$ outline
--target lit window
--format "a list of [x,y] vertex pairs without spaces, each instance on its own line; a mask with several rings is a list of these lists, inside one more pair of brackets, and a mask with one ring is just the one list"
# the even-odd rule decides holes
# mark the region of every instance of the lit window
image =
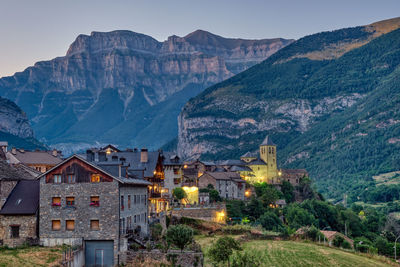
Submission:
[[75,226],[75,221],[73,220],[66,220],[66,230],[70,231],[74,230]]
[[66,200],[66,205],[69,206],[74,206],[75,204],[75,197],[67,197]]
[[12,225],[10,226],[11,238],[19,238],[19,232],[20,226],[18,225]]
[[98,207],[100,204],[99,200],[99,196],[91,196],[90,199],[90,206],[93,206]]
[[55,174],[54,177],[54,183],[61,183],[61,174]]
[[61,229],[61,221],[59,220],[52,220],[52,229],[53,231],[57,231]]
[[75,183],[75,175],[73,174],[68,174],[67,177],[67,183]]
[[179,173],[179,169],[177,168],[175,168],[173,169],[174,175],[178,175]]
[[100,175],[98,174],[92,174],[91,177],[91,182],[94,183],[99,183],[100,181]]
[[99,224],[99,220],[91,220],[90,223],[90,229],[93,230],[98,230],[100,229]]
[[61,206],[61,197],[53,197],[52,200],[52,206]]

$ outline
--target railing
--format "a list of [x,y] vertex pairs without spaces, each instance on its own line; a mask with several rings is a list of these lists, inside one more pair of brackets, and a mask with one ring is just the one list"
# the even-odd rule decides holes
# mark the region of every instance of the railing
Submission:
[[150,198],[160,198],[161,197],[161,193],[157,192],[150,192]]

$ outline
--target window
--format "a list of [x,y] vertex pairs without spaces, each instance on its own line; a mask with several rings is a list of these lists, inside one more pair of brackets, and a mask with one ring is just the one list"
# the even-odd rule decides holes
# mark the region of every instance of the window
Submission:
[[91,196],[90,199],[90,206],[92,206],[99,207],[100,203],[99,200],[99,196]]
[[91,182],[94,183],[99,183],[100,181],[100,175],[98,174],[92,174],[91,177]]
[[75,197],[67,197],[66,200],[66,205],[69,206],[74,206],[75,204]]
[[54,177],[54,183],[61,183],[61,174],[56,174],[52,177]]
[[173,171],[174,175],[178,175],[179,173],[179,169],[178,168],[174,168]]
[[124,208],[124,196],[121,196],[121,209],[123,212]]
[[61,221],[59,220],[52,220],[52,229],[53,231],[57,231],[61,229]]
[[66,230],[71,231],[73,231],[75,227],[75,221],[73,220],[66,220]]
[[180,182],[180,178],[174,178],[174,184],[179,184]]
[[[128,209],[132,208],[131,207],[131,195],[128,195]],[[136,201],[136,197],[135,195],[135,199]]]
[[19,238],[19,232],[20,226],[18,225],[11,225],[10,228],[11,238]]
[[271,154],[271,147],[269,147],[268,152],[269,150],[269,154]]
[[61,197],[53,197],[52,200],[52,206],[61,206]]
[[137,221],[137,217],[138,216],[134,215],[134,222],[136,225]]
[[75,175],[73,174],[68,174],[67,177],[67,183],[75,183]]
[[99,224],[99,220],[91,220],[90,223],[90,229],[93,230],[99,230],[100,228]]

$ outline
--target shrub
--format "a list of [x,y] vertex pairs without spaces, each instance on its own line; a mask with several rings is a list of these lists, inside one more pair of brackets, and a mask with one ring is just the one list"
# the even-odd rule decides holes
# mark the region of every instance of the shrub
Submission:
[[157,223],[158,224],[154,224],[150,226],[151,239],[154,241],[160,240],[160,239],[162,236],[162,232],[163,228],[162,228],[161,224]]
[[341,245],[342,248],[347,249],[351,249],[352,248],[350,243],[346,240],[344,240]]
[[193,230],[189,226],[183,225],[175,225],[177,226],[172,226],[167,230],[166,235],[166,239],[168,243],[173,244],[178,247],[182,252],[185,247],[185,246],[193,242]]
[[229,258],[233,253],[234,250],[242,250],[242,249],[239,242],[232,238],[227,236],[219,238],[215,243],[213,243],[208,251],[208,254],[210,258],[214,263],[218,264],[222,262],[228,262],[228,267],[229,265]]
[[322,237],[323,240],[323,236],[322,234],[315,226],[311,226],[310,229],[309,227],[306,233],[307,238],[313,241],[315,241],[319,240],[319,237]]
[[341,247],[342,243],[343,243],[344,239],[342,236],[336,235],[333,240],[332,243],[335,247]]
[[136,243],[132,243],[131,245],[130,243],[130,249],[134,251],[138,251],[139,250],[141,246],[140,245]]
[[258,222],[262,225],[264,229],[269,230],[276,231],[280,231],[283,226],[282,222],[281,221],[277,215],[274,212],[270,211],[266,211],[258,220]]

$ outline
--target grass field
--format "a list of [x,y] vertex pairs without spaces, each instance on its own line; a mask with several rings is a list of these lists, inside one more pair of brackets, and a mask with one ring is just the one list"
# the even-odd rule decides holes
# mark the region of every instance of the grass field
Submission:
[[0,267],[11,267],[40,266],[58,266],[62,256],[62,248],[27,247],[29,248],[7,249],[0,249]]
[[[372,256],[365,254],[359,254],[338,249],[322,246],[312,243],[289,241],[255,240],[246,242],[242,242],[243,249],[252,255],[255,255],[261,262],[260,266],[282,267],[293,266],[344,266],[353,267],[360,266],[365,267],[394,266],[398,266],[384,257],[376,256]],[[212,237],[198,236],[197,241],[202,247],[205,254],[205,267],[215,266],[209,259],[207,256],[207,251],[211,244],[218,237]]]

